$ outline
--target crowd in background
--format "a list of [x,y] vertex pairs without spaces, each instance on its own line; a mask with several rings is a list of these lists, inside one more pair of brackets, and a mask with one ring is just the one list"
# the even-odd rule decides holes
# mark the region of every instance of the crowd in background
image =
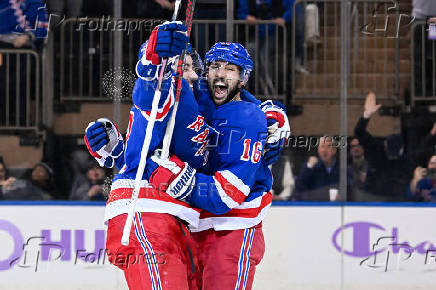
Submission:
[[[371,92],[366,98],[361,117],[354,128],[355,136],[349,137],[346,147],[342,146],[331,136],[321,136],[315,150],[317,154],[308,154],[306,160],[298,165],[293,157],[300,152],[295,147],[284,145],[280,158],[272,167],[274,178],[273,192],[275,200],[308,201],[361,201],[366,202],[401,201],[436,202],[436,122],[431,130],[418,144],[415,148],[405,148],[405,143],[401,133],[388,135],[385,139],[374,138],[366,129],[372,117],[379,109],[381,105],[377,103],[375,94]],[[71,163],[68,169],[72,177],[68,195],[59,193],[51,166],[44,162],[38,162],[25,177],[18,178],[11,176],[4,162],[0,158],[0,198],[7,200],[40,200],[59,199],[82,200],[106,200],[111,172],[100,167],[91,157],[85,149],[73,152],[70,157]],[[347,190],[345,194],[340,192],[337,196],[331,197],[331,190],[338,191],[340,176],[339,150],[347,150],[348,155],[347,178]]]
[[[311,155],[301,165],[300,170],[292,161],[292,157],[299,153],[291,150],[284,150],[281,160],[272,166],[275,179],[273,188],[276,200],[311,201],[356,201],[369,202],[404,201],[436,201],[436,122],[430,132],[412,148],[406,148],[403,133],[389,134],[385,139],[376,138],[368,132],[367,127],[371,118],[379,109],[381,105],[377,104],[375,94],[371,92],[366,98],[363,112],[354,129],[355,136],[348,137],[347,146],[340,148],[331,136],[320,137],[318,146],[316,148],[316,154]],[[339,150],[347,150],[348,157],[347,164],[347,188],[346,195],[340,194],[332,200],[330,190],[338,190],[340,181]],[[298,172],[294,176],[293,172]]]
[[72,154],[73,159],[71,171],[72,177],[72,183],[70,186],[70,190],[65,193],[56,181],[52,167],[48,164],[44,162],[39,162],[31,169],[18,177],[12,176],[2,158],[0,156],[0,199],[7,200],[49,200],[58,199],[104,201],[107,197],[108,189],[105,185],[107,174],[107,169],[100,167],[97,162],[91,159],[87,152],[83,151],[77,151]]
[[[428,135],[418,142],[417,148],[406,148],[403,134],[392,134],[383,139],[373,137],[367,130],[368,123],[380,107],[374,94],[370,93],[366,99],[362,114],[355,127],[354,136],[348,138],[348,147],[339,149],[329,137],[320,137],[316,151],[305,155],[303,162],[297,162],[296,155],[302,152],[291,146],[285,147],[278,161],[272,167],[274,178],[274,200],[311,201],[419,201],[427,202],[436,201],[436,122]],[[43,200],[58,199],[81,200],[105,200],[105,182],[113,173],[99,167],[83,148],[70,155],[72,165],[64,171],[72,173],[66,185],[56,180],[51,164],[40,161],[33,168],[24,174],[14,174],[8,170],[7,166],[0,157],[0,199],[9,200]],[[28,0],[25,12],[28,21],[10,26],[5,17],[0,20],[0,48],[32,48],[38,50],[44,43],[49,27],[50,14],[63,15],[70,17],[110,15],[112,7],[108,1],[97,1],[102,5],[90,4],[85,1],[47,0],[48,10],[41,9],[40,1]],[[235,18],[244,20],[253,25],[259,20],[273,20],[276,25],[285,26],[291,31],[292,11],[294,0],[237,0],[235,10]],[[174,9],[174,0],[138,0],[134,1],[123,1],[123,17],[169,19]],[[199,1],[194,18],[199,19],[226,19],[225,1],[216,1]],[[302,64],[304,36],[304,11],[297,7],[296,54],[298,72],[309,74]],[[348,150],[347,192],[332,198],[330,192],[339,189],[340,170],[338,150]],[[436,10],[431,1],[415,0],[414,16],[418,19],[425,19],[430,16],[427,11]],[[258,65],[268,72],[265,76],[265,92],[269,93],[275,90],[268,76],[272,69],[268,64],[261,61]],[[266,34],[273,35],[275,25],[259,26],[259,36],[264,39]],[[269,48],[273,47],[271,36]],[[416,49],[416,54],[421,53],[421,49]],[[265,50],[266,46],[261,46],[259,50]],[[422,6],[431,9],[423,11]]]

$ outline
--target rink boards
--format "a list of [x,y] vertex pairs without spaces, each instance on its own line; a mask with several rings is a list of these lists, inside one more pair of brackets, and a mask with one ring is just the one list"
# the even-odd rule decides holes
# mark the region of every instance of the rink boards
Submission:
[[[263,225],[266,244],[265,256],[256,273],[254,289],[342,289],[408,289],[434,289],[436,282],[436,207],[431,204],[354,204],[312,203],[281,203],[273,205]],[[105,253],[105,227],[103,223],[104,205],[99,203],[46,202],[42,203],[4,202],[0,205],[0,289],[127,289],[122,273],[108,263]]]

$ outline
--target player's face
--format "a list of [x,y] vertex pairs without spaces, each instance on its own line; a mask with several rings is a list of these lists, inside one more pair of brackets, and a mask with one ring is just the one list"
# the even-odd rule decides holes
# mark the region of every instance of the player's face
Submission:
[[193,87],[193,83],[198,79],[198,76],[194,70],[193,65],[193,61],[191,56],[187,54],[186,53],[185,58],[183,70],[183,78],[187,81],[191,88]]
[[209,65],[207,77],[208,84],[211,95],[213,100],[216,105],[221,105],[227,102],[232,100],[239,92],[241,88],[243,83],[240,78],[240,68],[236,65],[221,61],[216,61]]

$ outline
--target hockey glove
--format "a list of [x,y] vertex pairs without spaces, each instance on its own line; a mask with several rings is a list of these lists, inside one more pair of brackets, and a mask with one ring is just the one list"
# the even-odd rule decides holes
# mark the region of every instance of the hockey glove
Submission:
[[277,161],[280,154],[281,150],[286,142],[290,135],[290,126],[289,121],[287,117],[286,110],[284,105],[277,101],[274,102],[269,100],[262,103],[260,107],[265,114],[267,119],[267,127],[268,131],[267,140],[265,147],[264,159],[267,164],[268,165],[272,164]]
[[195,176],[196,170],[187,164],[189,163],[184,162],[174,155],[169,159],[162,159],[158,156],[155,155],[150,158],[152,162],[156,163],[159,166],[153,172],[150,177],[149,182],[153,184],[154,188],[165,191],[169,195],[178,200],[185,200],[190,194],[195,183]]
[[118,129],[118,127],[107,118],[100,118],[95,122],[91,122],[86,129],[84,138],[87,148],[90,153],[98,162],[100,166],[110,168],[114,167],[115,160],[123,154],[124,150],[124,143],[123,138]]
[[189,40],[187,34],[187,30],[186,26],[179,21],[175,21],[171,22],[167,22],[154,28],[149,39],[149,44],[147,45],[147,49],[146,53],[147,59],[151,60],[154,65],[160,64],[160,58],[167,57],[171,57],[175,56],[180,55],[182,51],[186,46],[186,44]]

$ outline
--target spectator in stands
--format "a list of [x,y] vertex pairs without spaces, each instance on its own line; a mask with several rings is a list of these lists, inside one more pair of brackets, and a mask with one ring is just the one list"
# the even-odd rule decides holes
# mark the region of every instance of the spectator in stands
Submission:
[[73,18],[77,17],[82,16],[82,10],[83,0],[48,0],[48,6],[51,14],[52,13],[58,15],[61,17],[65,16],[67,18]]
[[[201,55],[204,56],[211,46],[212,46],[218,41],[226,41],[226,24],[218,24],[214,23],[210,24],[204,23],[202,24],[194,25],[191,35],[191,43],[195,43],[197,52]],[[194,18],[196,20],[223,20],[227,19],[227,9],[226,11],[227,0],[197,0],[195,5]],[[234,1],[235,4],[238,1]]]
[[[272,20],[278,25],[282,26],[286,25],[286,23],[290,24],[292,18],[292,14],[293,4],[296,0],[263,0],[259,1],[255,0],[238,0],[237,15],[239,19],[245,19],[250,24],[256,24],[257,20]],[[274,31],[274,25],[267,28],[270,31]],[[263,33],[259,32],[259,34],[264,36],[266,27],[263,27]]]
[[[303,164],[300,174],[297,178],[295,184],[295,191],[291,198],[295,200],[329,201],[329,190],[333,188],[338,189],[339,185],[339,164],[336,158],[337,149],[334,145],[331,137],[322,137],[320,140],[319,145],[317,149],[318,153],[318,157],[313,156],[309,157],[307,163]],[[351,179],[348,185],[352,184]]]
[[370,193],[365,190],[368,168],[368,162],[365,157],[365,151],[361,144],[359,143],[359,139],[355,137],[352,137],[349,143],[350,159],[349,165],[352,173],[352,181],[353,183],[351,192],[349,196],[349,201],[383,201],[383,199],[376,195]]
[[43,162],[38,162],[32,170],[31,181],[32,186],[35,187],[35,190],[39,191],[43,199],[52,199],[52,197],[56,195],[57,191],[54,181],[54,173],[52,169],[48,164]]
[[91,159],[90,158],[89,154],[82,149],[78,149],[74,151],[73,151],[69,157],[70,158],[69,167],[69,171],[70,169],[73,173],[73,174],[72,178],[77,179],[77,176],[80,175],[84,177],[86,176],[88,170],[92,164],[93,160]]
[[[414,65],[415,85],[415,95],[424,97],[433,96],[433,85],[433,81],[436,77],[436,72],[434,65],[436,61],[433,57],[434,53],[436,53],[436,46],[432,45],[434,41],[428,39],[426,25],[417,25],[414,30],[414,37],[415,39],[413,43],[414,47]],[[434,22],[433,18],[436,16],[436,1],[432,0],[413,0],[413,9],[412,14],[416,21]]]
[[360,118],[355,128],[355,134],[363,148],[365,152],[365,156],[368,162],[368,170],[366,180],[365,190],[381,197],[387,201],[400,201],[405,200],[405,193],[414,167],[414,163],[409,155],[404,154],[403,140],[401,134],[393,134],[388,136],[384,142],[373,137],[367,130],[367,126],[370,119],[379,109],[381,105],[376,105],[376,95],[371,91],[367,96],[365,101],[363,117]]
[[414,201],[436,202],[436,155],[432,155],[428,162],[427,168],[423,168],[419,166],[415,169],[413,178],[410,183],[410,186],[408,192],[409,198]]
[[295,185],[294,181],[294,177],[292,172],[292,168],[290,160],[289,151],[291,151],[286,149],[288,148],[284,148],[277,161],[277,162],[273,163],[271,168],[274,180],[272,188],[273,200],[288,200],[290,197]]
[[436,154],[436,121],[429,133],[425,136],[417,147],[416,150],[416,163],[422,166],[426,166],[428,162],[428,156],[431,156]]
[[74,180],[72,190],[70,197],[71,200],[105,200],[104,191],[103,184],[104,186],[104,180],[106,176],[104,169],[94,162],[92,162],[87,170],[86,177],[84,178],[80,176]]
[[[293,8],[295,0],[238,0],[237,13],[237,18],[245,20],[250,24],[254,25],[259,20],[273,20],[278,26],[286,26],[288,33],[292,33],[292,25]],[[309,72],[302,67],[303,53],[305,16],[304,5],[297,5],[295,13],[296,17],[296,65],[297,71],[307,74]],[[259,25],[259,37],[265,37],[266,29],[265,25]],[[274,25],[268,25],[268,33],[273,36],[274,29]],[[288,47],[292,47],[290,40]]]
[[39,162],[32,168],[30,180],[16,180],[13,184],[7,191],[3,191],[3,198],[11,200],[49,200],[53,198],[56,194],[56,187],[54,181],[53,175],[53,171],[49,165],[43,162]]
[[0,199],[4,198],[3,197],[3,192],[7,192],[8,191],[12,188],[14,183],[16,179],[13,177],[9,177],[9,172],[2,158],[0,156]]
[[[256,24],[258,20],[273,20],[277,26],[287,26],[287,31],[290,32],[291,23],[294,0],[238,0],[237,11],[237,19],[247,20],[249,24]],[[274,37],[275,25],[259,25],[258,30],[258,47],[254,47],[255,43],[248,43],[247,46],[250,52],[254,56],[259,54],[259,69],[262,76],[261,81],[264,95],[268,95],[275,92],[274,85],[271,78],[273,74],[272,63],[273,65],[274,49],[275,44]],[[301,57],[303,41],[297,43],[297,58]],[[297,20],[305,18],[300,16],[303,12],[301,9],[302,5],[297,5]],[[255,39],[255,34],[250,37],[251,40]],[[302,31],[297,29],[298,34]]]
[[[14,1],[0,1],[0,48],[26,48],[41,49],[48,32],[48,19],[43,0],[30,0]],[[0,124],[9,123],[9,126],[25,126],[25,118],[28,111],[27,97],[33,98],[32,92],[34,92],[38,89],[33,87],[29,88],[30,95],[26,96],[24,92],[24,88],[20,91],[20,95],[17,95],[17,86],[24,87],[22,84],[33,76],[26,76],[26,68],[35,64],[27,59],[25,54],[19,55],[12,53],[6,58],[0,55]],[[6,120],[7,110],[9,110],[9,120]],[[15,112],[19,112],[19,119],[16,118]],[[5,99],[9,94],[9,100]],[[19,106],[19,110],[15,109]]]
[[353,196],[349,196],[351,201],[362,201],[361,198],[362,193],[363,193],[367,175],[368,163],[364,155],[364,149],[360,144],[358,139],[354,137],[350,140],[349,144],[350,156],[350,161],[349,165],[351,168],[353,179]]
[[12,48],[34,47],[34,46],[42,43],[47,36],[48,30],[48,17],[44,2],[41,0],[24,0],[20,1],[0,1],[0,48]]

